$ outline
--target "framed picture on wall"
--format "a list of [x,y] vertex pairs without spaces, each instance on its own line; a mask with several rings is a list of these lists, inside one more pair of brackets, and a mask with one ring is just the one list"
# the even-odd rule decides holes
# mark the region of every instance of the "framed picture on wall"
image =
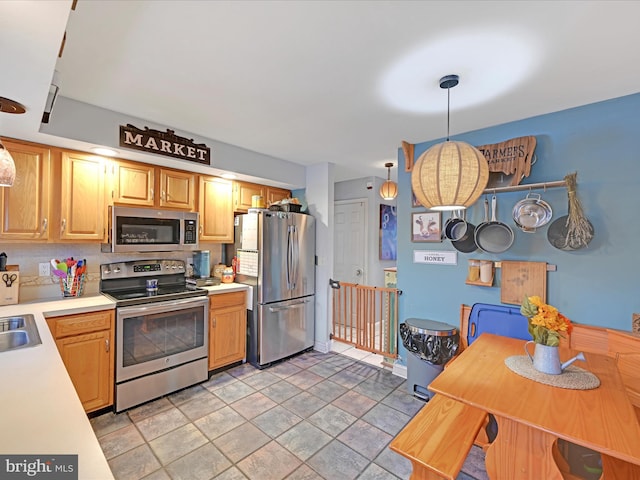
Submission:
[[441,232],[442,226],[442,212],[425,212],[411,213],[411,242],[442,242]]
[[397,251],[396,247],[397,241],[397,222],[396,207],[390,205],[380,204],[380,260],[397,260]]

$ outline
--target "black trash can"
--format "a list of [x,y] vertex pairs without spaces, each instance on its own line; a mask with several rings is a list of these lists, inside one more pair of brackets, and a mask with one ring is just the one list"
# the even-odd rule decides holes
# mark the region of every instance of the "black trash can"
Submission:
[[427,402],[434,394],[426,388],[443,369],[445,364],[455,355],[459,347],[459,334],[457,328],[448,324],[426,319],[410,318],[400,325],[400,334],[403,344],[409,353],[407,357],[407,381],[409,393]]

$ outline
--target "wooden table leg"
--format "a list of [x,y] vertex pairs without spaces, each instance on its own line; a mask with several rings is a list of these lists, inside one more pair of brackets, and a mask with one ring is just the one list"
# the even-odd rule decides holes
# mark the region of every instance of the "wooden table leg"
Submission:
[[557,437],[545,432],[511,420],[507,418],[495,416],[498,426],[498,434],[494,441],[487,449],[485,462],[488,476],[493,480],[505,479],[556,480],[563,480],[563,476],[554,459],[553,450]]

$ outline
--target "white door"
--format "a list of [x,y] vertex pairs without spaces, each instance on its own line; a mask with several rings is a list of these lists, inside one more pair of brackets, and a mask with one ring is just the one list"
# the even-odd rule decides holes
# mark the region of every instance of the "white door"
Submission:
[[367,226],[367,200],[362,200],[335,201],[334,216],[334,254],[333,279],[344,282],[366,285],[367,273],[365,267],[365,263],[367,256],[367,240],[366,236]]

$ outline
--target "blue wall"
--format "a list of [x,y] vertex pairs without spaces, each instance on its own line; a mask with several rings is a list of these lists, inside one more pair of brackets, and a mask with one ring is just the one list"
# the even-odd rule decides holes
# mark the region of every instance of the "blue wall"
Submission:
[[[498,219],[513,227],[515,239],[511,248],[498,256],[477,251],[469,254],[458,253],[458,264],[454,266],[413,264],[413,250],[455,250],[447,239],[442,243],[411,243],[410,238],[410,213],[425,210],[411,207],[411,188],[410,173],[404,172],[404,156],[399,149],[398,243],[398,288],[403,291],[399,306],[401,320],[412,317],[432,319],[458,326],[460,304],[486,303],[500,304],[499,268],[494,288],[465,285],[469,259],[545,261],[558,267],[547,275],[547,300],[576,323],[630,330],[632,313],[640,310],[640,93],[620,98],[453,136],[452,140],[462,140],[474,145],[492,144],[520,136],[535,135],[537,163],[533,165],[531,175],[523,180],[521,184],[562,180],[566,174],[577,171],[578,192],[585,214],[594,227],[595,236],[587,248],[574,251],[560,251],[547,242],[547,225],[534,233],[525,233],[517,229],[512,218],[512,208],[527,192],[498,193]],[[554,219],[567,214],[567,193],[565,188],[535,191],[553,207]],[[477,225],[483,218],[482,197],[468,212],[468,220]],[[421,154],[438,141],[415,145],[415,159]],[[406,351],[401,347],[401,355],[406,358]],[[445,211],[443,220],[449,217]]]

